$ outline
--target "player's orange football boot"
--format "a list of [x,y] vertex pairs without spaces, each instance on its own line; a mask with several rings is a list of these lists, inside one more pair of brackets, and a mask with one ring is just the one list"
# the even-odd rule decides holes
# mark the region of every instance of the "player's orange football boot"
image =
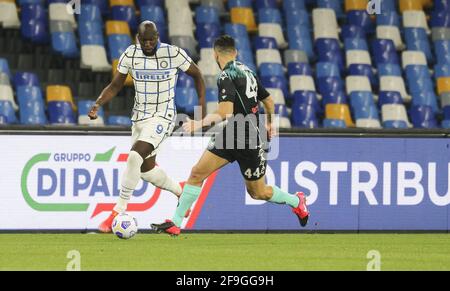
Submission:
[[292,208],[293,213],[296,214],[302,227],[306,226],[309,216],[309,212],[306,206],[306,199],[304,193],[300,192],[297,192],[296,195],[298,196],[299,200],[299,204],[296,208]]
[[112,223],[114,219],[118,214],[116,211],[112,211],[108,218],[101,223],[98,228],[100,232],[105,233],[113,232],[112,231]]
[[167,219],[164,223],[160,224],[151,224],[151,228],[157,232],[157,233],[161,233],[164,232],[169,234],[172,236],[178,236],[180,233],[180,228],[175,225],[172,221]]

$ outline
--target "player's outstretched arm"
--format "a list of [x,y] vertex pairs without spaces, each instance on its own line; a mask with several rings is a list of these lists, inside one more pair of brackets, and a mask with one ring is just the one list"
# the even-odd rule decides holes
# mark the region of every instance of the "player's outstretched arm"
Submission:
[[191,63],[191,64],[189,68],[186,72],[189,76],[191,76],[194,80],[195,85],[199,100],[199,103],[202,109],[202,117],[205,117],[206,113],[206,103],[205,99],[206,91],[206,86],[201,72],[197,65],[195,63]]
[[234,103],[229,101],[227,101],[218,103],[218,109],[214,113],[206,115],[203,119],[199,121],[193,120],[188,119],[183,125],[184,130],[189,133],[194,132],[204,127],[210,126],[213,124],[219,123],[229,117],[233,114]]
[[93,120],[97,118],[97,112],[99,108],[108,102],[119,93],[119,91],[123,88],[127,75],[128,74],[123,74],[119,72],[117,72],[108,86],[104,88],[100,95],[97,99],[95,103],[91,108],[88,114],[88,115],[92,121]]
[[274,102],[272,96],[269,96],[260,101],[262,102],[265,109],[266,117],[267,124],[266,125],[270,138],[271,138],[276,135],[276,129],[273,123],[274,113],[274,107],[275,109]]

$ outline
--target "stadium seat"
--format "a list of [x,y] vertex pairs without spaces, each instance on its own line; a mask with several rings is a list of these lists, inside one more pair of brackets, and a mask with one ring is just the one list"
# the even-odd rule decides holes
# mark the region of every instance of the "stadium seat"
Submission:
[[88,68],[95,72],[103,72],[111,70],[111,66],[108,62],[106,52],[104,46],[96,45],[81,45],[81,68]]
[[377,119],[368,119],[362,118],[360,119],[356,119],[356,127],[359,128],[372,128],[377,129],[381,128],[381,125],[379,120]]
[[280,24],[268,23],[260,23],[258,26],[259,35],[263,37],[271,37],[275,38],[278,47],[282,49],[287,48],[288,44],[285,39],[283,33],[282,28]]
[[308,57],[304,51],[296,50],[289,49],[284,51],[284,61],[285,61],[284,65],[287,67],[289,63],[308,63]]
[[[261,81],[262,85],[266,88],[277,88],[281,90],[282,90],[284,96],[288,96],[288,86],[285,78],[283,77],[271,76],[273,77],[261,77]],[[313,86],[314,84],[314,83],[312,79],[311,80],[308,84],[310,84],[306,87],[310,87],[312,81]]]
[[352,10],[348,12],[347,13],[347,23],[350,25],[355,25],[361,27],[366,33],[372,33],[374,30],[374,24],[370,16],[365,9],[363,10]]
[[375,75],[374,73],[371,65],[363,64],[353,64],[348,67],[348,75],[357,76],[366,76],[369,80],[373,88],[374,87],[378,87],[378,80]]
[[201,5],[204,6],[211,6],[216,8],[220,14],[222,14],[226,13],[226,7],[225,9],[224,1],[220,0],[201,0]]
[[286,99],[284,94],[282,90],[278,88],[266,88],[269,93],[272,97],[275,104],[286,104]]
[[392,64],[400,64],[399,61],[395,46],[393,41],[389,39],[376,39],[372,41],[372,55],[375,61],[375,64],[389,63]]
[[70,102],[58,101],[51,101],[53,102],[48,102],[47,109],[48,107],[49,120],[50,124],[61,125],[72,125],[76,124],[74,114],[71,103]]
[[195,16],[196,22],[197,24],[204,23],[215,23],[220,24],[219,16],[219,12],[218,11],[215,7],[207,6],[198,6],[195,11]]
[[285,11],[285,16],[287,25],[290,26],[302,26],[307,28],[311,28],[310,16],[309,15],[307,11],[303,10],[292,9],[292,10]]
[[49,6],[49,19],[53,21],[67,21],[71,23],[73,29],[74,27],[74,30],[77,26],[76,20],[75,19],[74,14],[69,13],[67,9],[66,8],[66,3],[50,3]]
[[325,115],[326,119],[334,119],[346,121],[345,122],[346,127],[355,127],[355,125],[352,120],[350,112],[350,110],[347,104],[327,104],[325,108]]
[[344,90],[344,84],[340,77],[326,77],[317,79],[319,93],[323,95],[328,93],[332,93],[343,92]]
[[436,128],[437,126],[437,122],[435,118],[434,112],[431,106],[413,106],[410,113],[411,115],[411,120],[414,127],[415,128]]
[[352,50],[365,51],[369,51],[368,46],[366,41],[365,38],[346,38],[344,42],[344,46],[346,51]]
[[407,129],[409,128],[408,123],[402,120],[388,120],[383,122],[383,127],[386,129]]
[[391,91],[380,91],[378,103],[380,108],[384,105],[387,104],[403,104],[403,100],[402,97],[399,92]]
[[317,2],[317,6],[320,8],[329,8],[334,10],[337,17],[339,18],[343,18],[345,15],[343,11],[342,4],[340,0],[339,1],[333,0],[318,0]]
[[380,77],[383,76],[402,76],[402,71],[400,66],[396,64],[379,64],[378,67],[378,74]]
[[400,27],[401,23],[400,22],[400,18],[396,11],[383,11],[382,13],[376,16],[377,25],[392,26]]
[[257,65],[259,68],[262,63],[275,63],[282,64],[281,56],[279,51],[275,49],[259,49],[256,51],[256,55]]
[[[283,24],[283,22],[281,14],[279,10],[275,8],[262,8],[258,10],[258,22],[261,23],[275,23],[281,25]],[[289,21],[288,24],[289,26]]]
[[376,31],[376,35],[378,39],[389,39],[393,41],[396,49],[399,50],[403,50],[405,47],[401,37],[399,28],[395,26],[377,26]]
[[111,7],[118,6],[130,6],[134,7],[134,1],[132,0],[109,0],[109,2]]
[[323,127],[326,128],[347,128],[346,124],[344,120],[337,119],[333,119],[325,118],[323,121]]
[[390,121],[400,121],[405,123],[408,128],[410,126],[407,114],[404,105],[400,104],[386,104],[382,106],[382,116],[383,126],[386,127],[386,126],[385,122]]
[[257,31],[257,28],[253,11],[251,8],[238,7],[233,7],[235,8],[231,8],[230,14],[231,18],[231,22],[235,24],[242,24],[246,26],[248,32],[253,32]]
[[292,75],[294,76],[290,76],[289,80],[290,88],[290,93],[292,94],[296,91],[316,91],[316,89],[313,78],[311,76],[299,75]]
[[365,32],[360,26],[352,25],[345,25],[341,26],[341,39],[345,39],[343,40],[350,39],[363,39],[366,37],[366,33]]
[[58,85],[48,85],[46,89],[46,99],[47,103],[54,102],[68,102],[74,106],[74,103],[71,90],[70,87],[66,86]]
[[370,56],[368,51],[362,50],[347,50],[346,52],[347,68],[351,66],[353,64],[361,64],[372,65]]
[[125,21],[110,20],[106,22],[106,34],[107,36],[115,34],[123,34],[128,35],[131,37],[130,29],[128,23]]
[[284,76],[284,69],[282,65],[281,64],[273,63],[262,63],[260,67],[259,66],[260,75],[263,76],[280,76],[280,77]]
[[402,14],[404,11],[415,10],[423,10],[423,5],[422,1],[414,0],[399,0],[399,9]]
[[15,29],[20,27],[20,21],[18,16],[16,4],[15,3],[5,2],[0,2],[0,11],[2,11],[2,13],[0,13],[0,25],[5,28],[8,28]]
[[73,32],[56,32],[51,34],[52,46],[53,50],[58,53],[62,54],[64,57],[69,58],[75,58],[79,57],[80,52],[77,46],[77,43],[75,35]]
[[314,107],[310,105],[306,104],[295,103],[293,104],[291,117],[292,115],[292,124],[297,127],[302,128],[318,128],[318,121],[316,116],[316,112]]
[[12,124],[17,123],[17,118],[15,114],[15,110],[14,110],[12,102],[7,100],[0,99],[0,116],[2,116],[6,119],[4,123],[7,124]]
[[300,91],[295,91],[292,96],[293,102],[295,104],[303,104],[312,106],[316,111],[320,111],[320,105],[315,91],[302,91],[298,90]]
[[345,0],[345,11],[347,12],[353,10],[365,10],[367,9],[368,1],[366,0]]
[[80,100],[78,103],[78,124],[80,125],[99,126],[103,126],[104,124],[104,115],[103,108],[100,107],[99,111],[97,112],[98,118],[94,120],[91,120],[88,116],[90,109],[95,103],[95,101],[93,100]]
[[435,27],[433,28],[432,29],[432,41],[445,40],[450,40],[450,28],[444,27]]
[[145,6],[141,6],[140,13],[141,11],[141,21],[150,20],[155,21],[153,22],[161,24],[166,25],[166,20],[163,9],[159,6],[155,6],[151,5],[150,6],[146,5]]
[[129,117],[125,116],[120,116],[110,115],[108,118],[108,125],[121,126],[128,126],[128,127],[132,125],[131,119]]
[[119,5],[121,6],[112,6],[111,9],[111,16],[113,20],[126,21],[129,25],[129,26],[132,31],[136,31],[138,23],[137,22],[136,14],[135,10],[133,6],[125,6]]
[[328,104],[347,104],[347,97],[343,91],[343,89],[335,90],[326,90],[322,89],[320,82],[319,84],[319,92],[321,92],[322,96],[322,103],[325,107],[327,103]]
[[308,59],[313,59],[314,55],[312,41],[310,32],[307,27],[299,26],[288,26],[287,31],[288,29],[289,48],[292,50],[297,50],[304,51],[308,57]]
[[408,102],[409,101],[411,97],[407,94],[403,78],[402,77],[394,76],[383,76],[381,77],[380,78],[380,91],[392,91],[399,92],[404,100]]
[[438,102],[438,98],[435,94],[433,90],[421,90],[423,91],[412,92],[412,105],[415,106],[427,106],[431,107],[434,113],[438,113],[439,111]]
[[440,41],[435,41],[434,44],[434,48],[438,64],[450,64],[450,40],[442,40]]
[[231,9],[235,7],[246,7],[251,8],[252,6],[252,0],[228,0],[228,8]]
[[450,77],[440,77],[442,78],[438,78],[437,83],[437,91],[440,96],[442,93],[446,93],[450,92]]
[[97,5],[87,4],[83,4],[80,8],[80,13],[78,17],[78,23],[80,24],[88,22],[104,23],[103,22],[100,9]]
[[14,99],[14,94],[12,89],[11,86],[7,85],[0,85],[0,100],[7,101],[11,102],[12,106],[13,106],[14,110],[18,110],[18,107]]
[[404,11],[402,17],[403,15],[403,26],[406,28],[421,28],[425,29],[428,33],[430,33],[430,29],[428,25],[424,11],[419,11],[412,10],[408,11]]
[[372,92],[372,90],[370,82],[368,78],[363,76],[347,76],[346,79],[346,89],[347,95],[351,95],[352,92],[357,91],[361,91]]
[[420,51],[404,51],[402,54],[402,59],[403,69],[410,65],[422,65],[427,66],[427,61],[426,57],[424,53]]
[[0,72],[0,85],[4,85],[11,86],[10,79],[8,75],[6,73]]
[[316,78],[329,77],[341,77],[340,70],[339,72],[339,68],[335,63],[329,62],[320,62],[316,63]]
[[176,94],[177,98],[175,98],[175,101],[176,107],[188,114],[193,114],[194,112],[194,107],[199,105],[198,104],[198,97],[195,88],[185,88],[177,87],[176,90]]
[[15,88],[19,87],[20,86],[38,86],[39,88],[40,84],[37,75],[33,73],[29,72],[16,72],[16,74],[14,76],[14,84]]
[[4,58],[0,58],[0,72],[2,72],[6,74],[11,78],[11,74],[8,62],[8,60]]
[[306,63],[290,63],[288,66],[288,74],[289,76],[296,75],[303,75],[312,76],[312,71],[310,66]]
[[142,9],[143,6],[151,6],[164,7],[164,0],[137,0],[136,3],[138,7]]

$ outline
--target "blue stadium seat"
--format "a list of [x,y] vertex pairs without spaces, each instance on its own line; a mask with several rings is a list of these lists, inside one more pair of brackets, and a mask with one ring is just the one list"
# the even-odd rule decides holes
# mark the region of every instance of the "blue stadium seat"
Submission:
[[412,104],[415,106],[427,106],[431,107],[434,113],[436,113],[439,111],[438,104],[437,102],[438,98],[435,94],[433,89],[429,90],[415,91],[411,92],[412,98]]
[[382,13],[385,12],[397,11],[396,4],[397,1],[395,0],[382,0],[381,4],[381,11]]
[[437,127],[437,123],[432,107],[428,106],[413,106],[410,111],[411,119],[412,123],[415,128],[435,128]]
[[433,10],[431,14],[430,26],[433,27],[450,27],[450,15],[447,11],[437,10]]
[[43,125],[47,123],[47,119],[45,114],[44,105],[43,103],[35,100],[29,100],[24,103],[20,103],[20,122],[21,124],[30,125]]
[[334,119],[324,119],[323,123],[323,127],[326,128],[345,128],[347,127],[344,120]]
[[342,8],[342,1],[338,0],[318,0],[317,3],[317,7],[322,8],[327,8],[332,9],[334,10],[337,17],[340,18],[345,17],[345,15]]
[[206,98],[205,96],[206,102],[218,102],[218,89],[216,88],[206,88]]
[[360,26],[352,25],[343,25],[341,28],[341,38],[345,40],[348,38],[351,39],[357,38],[358,39],[364,39],[366,35],[364,30]]
[[383,122],[383,127],[387,129],[408,129],[408,125],[405,121],[401,120],[389,120]]
[[273,76],[269,77],[261,77],[261,81],[262,85],[266,88],[277,88],[282,90],[285,97],[289,96],[288,91],[288,85],[286,79],[283,77],[276,76]]
[[39,102],[43,104],[44,104],[44,100],[43,100],[41,88],[37,86],[18,86],[16,90],[17,92],[17,100],[18,98],[19,105],[24,104],[29,101]]
[[197,24],[196,36],[199,43],[199,47],[202,48],[212,48],[214,43],[215,39],[220,36],[221,32],[220,31],[220,25],[216,23],[204,23],[200,24]]
[[306,10],[304,10],[293,9],[285,11],[286,22],[288,26],[301,26],[309,29],[311,26],[310,16]]
[[275,104],[274,109],[274,113],[280,115],[280,117],[288,117],[288,111],[286,105],[282,104]]
[[388,39],[374,39],[372,42],[372,55],[374,59],[374,61],[377,65],[378,67],[378,64],[388,63],[393,64],[400,64],[398,55],[397,54],[396,49],[392,40]]
[[103,23],[101,12],[98,6],[97,5],[87,4],[83,4],[80,8],[80,13],[78,16],[78,24],[81,25],[82,23],[89,22],[95,22],[101,24]]
[[21,32],[22,36],[26,39],[28,39],[32,42],[38,44],[46,44],[48,43],[50,38],[48,26],[47,21],[37,19],[29,19],[25,21],[22,21],[21,26]]
[[405,40],[406,46],[408,50],[417,51],[422,51],[426,56],[428,61],[432,63],[434,59],[432,53],[431,48],[426,31],[422,28],[405,28]]
[[341,71],[343,71],[345,67],[344,60],[338,39],[324,38],[320,38],[316,40],[316,46],[318,57],[319,62],[331,62],[336,63]]
[[448,105],[443,108],[444,118],[446,120],[450,120],[450,105]]
[[376,18],[377,26],[381,25],[386,26],[393,26],[400,27],[400,18],[396,11],[385,11],[380,14],[376,16]]
[[336,91],[327,92],[322,94],[322,102],[324,109],[327,104],[346,104],[347,102],[347,95],[341,90],[334,90]]
[[118,59],[119,59],[122,53],[127,49],[130,44],[131,46],[131,41],[130,36],[125,34],[121,35],[117,34],[113,34],[108,36],[109,51],[110,53],[111,60]]
[[297,10],[306,10],[305,1],[306,0],[284,0],[283,3],[283,5],[284,11]]
[[108,117],[108,125],[121,126],[131,126],[132,124],[131,120],[129,117],[125,116],[119,116],[113,115]]
[[305,75],[312,76],[312,71],[310,65],[306,63],[289,63],[288,66],[288,74],[289,76],[296,75]]
[[292,96],[293,102],[295,104],[299,104],[297,105],[303,104],[311,106],[318,112],[320,111],[320,105],[315,91],[295,91]]
[[52,46],[53,50],[57,52],[62,54],[64,57],[69,58],[75,58],[79,56],[79,50],[77,46],[75,34],[72,32],[54,32],[56,33],[52,33],[51,37],[52,41]]
[[450,120],[443,120],[442,123],[442,128],[446,129],[450,129]]
[[384,105],[387,104],[403,104],[403,101],[402,97],[400,93],[395,91],[380,91],[379,96],[378,104],[380,108]]
[[277,8],[277,0],[256,0],[255,5],[257,10],[261,9],[270,8]]
[[447,0],[434,0],[434,10],[437,11],[450,11],[450,2]]
[[3,115],[0,114],[0,125],[7,125],[8,123],[7,117]]
[[434,42],[434,47],[437,60],[438,65],[439,64],[450,64],[450,40],[439,40]]
[[318,121],[316,116],[316,112],[314,107],[310,105],[306,104],[298,103],[294,103],[293,107],[292,108],[292,112],[291,117],[293,125],[294,126],[302,128],[318,128]]
[[238,53],[237,60],[248,66],[252,71],[256,71],[256,66],[254,62],[254,57],[252,52],[248,50],[239,50]]
[[434,74],[436,79],[442,77],[450,77],[450,64],[436,64],[434,68],[435,70]]
[[194,79],[185,73],[184,72],[180,72],[178,76],[177,85],[177,87],[182,87],[187,88],[185,87],[194,88],[195,86]]
[[270,76],[277,76],[284,77],[284,69],[282,65],[281,64],[273,63],[262,63],[259,68],[260,74],[260,76],[265,76],[263,77]]
[[215,23],[220,24],[219,14],[218,10],[214,7],[210,6],[198,6],[195,11],[195,19],[197,24],[202,23]]
[[345,50],[363,50],[367,51],[369,50],[368,48],[367,41],[363,38],[353,38],[351,39],[347,38],[344,40]]
[[350,95],[350,102],[353,109],[359,108],[372,107],[376,107],[374,100],[374,98],[371,92],[353,91]]
[[33,19],[35,20],[48,21],[48,14],[45,8],[42,4],[25,4],[21,6],[21,20],[22,22],[27,21]]
[[368,14],[366,10],[352,10],[347,12],[347,23],[350,25],[354,25],[362,27],[365,32],[368,33],[373,33],[374,31],[374,26],[369,14]]
[[395,64],[383,63],[378,65],[378,75],[381,76],[402,76],[402,70],[400,66],[401,65]]
[[339,68],[335,63],[329,62],[318,62],[316,65],[316,78],[329,77],[341,77],[340,73]]
[[119,5],[121,6],[113,6],[111,7],[111,11],[112,19],[115,20],[126,21],[129,25],[129,26],[132,31],[136,31],[137,29],[137,24],[138,26],[136,15],[135,8],[131,6],[123,6]]
[[430,74],[428,66],[422,65],[408,65],[405,69],[407,79],[410,80],[422,79],[423,78],[430,79],[431,81],[431,74]]
[[85,26],[83,25],[87,25],[90,23],[83,23],[85,24],[80,24],[79,28],[80,28],[79,32],[80,38],[80,43],[82,46],[85,45],[95,45],[104,46],[104,40],[103,33],[92,32],[90,33],[82,33],[81,31],[81,27]]
[[166,20],[163,9],[161,7],[157,6],[148,6],[146,5],[141,7],[141,21],[150,20],[151,20],[156,23],[158,23],[165,26],[166,24]]
[[366,106],[355,107],[354,110],[354,115],[356,120],[361,119],[379,119],[379,113],[377,107],[375,106],[366,105]]
[[83,5],[88,4],[96,5],[100,10],[102,14],[103,15],[107,15],[110,13],[109,6],[109,1],[107,0],[83,0]]
[[0,101],[0,115],[4,116],[6,119],[6,124],[12,124],[17,123],[17,120],[14,109],[13,110],[13,105],[11,101],[1,100]]
[[0,72],[6,73],[9,77],[11,80],[11,74],[9,66],[7,59],[3,58],[0,58]]
[[281,13],[278,9],[274,8],[263,8],[258,10],[258,17],[259,23],[277,23],[281,25],[283,24]]
[[252,0],[228,0],[228,8],[230,9],[236,7],[245,7],[252,8]]
[[176,90],[176,94],[175,103],[177,108],[185,112],[186,113],[190,114],[194,113],[194,107],[199,105],[198,104],[198,96],[196,91],[195,88],[181,87],[177,87]]
[[325,77],[321,78],[318,78],[316,81],[319,93],[323,95],[324,94],[341,92],[345,92],[345,88],[344,83],[340,77]]
[[76,124],[74,113],[72,108],[72,104],[68,102],[53,101],[48,103],[47,107],[49,116],[49,122],[52,124]]
[[41,0],[19,0],[18,3],[21,6],[28,4],[41,4],[44,2]]
[[14,85],[16,88],[20,86],[35,86],[40,87],[40,83],[38,78],[36,74],[29,72],[16,72],[16,74],[14,76]]
[[226,23],[225,26],[225,34],[227,34],[233,37],[248,37],[246,26],[242,24],[238,24]]
[[259,37],[259,36],[254,38],[254,44],[255,50],[262,49],[278,49],[276,39],[272,37]]
[[311,33],[308,27],[300,26],[287,26],[288,33],[289,47],[291,49],[304,51],[307,55],[309,59],[314,59],[314,54]]
[[164,5],[164,0],[136,0],[137,6],[141,8],[141,10],[143,6],[156,6],[163,7]]
[[249,39],[246,35],[245,37],[235,37],[235,44],[238,51],[245,50],[251,52],[251,47]]
[[348,75],[365,76],[369,78],[371,85],[376,86],[377,86],[378,82],[378,80],[375,75],[374,73],[371,65],[363,64],[353,64],[348,67]]

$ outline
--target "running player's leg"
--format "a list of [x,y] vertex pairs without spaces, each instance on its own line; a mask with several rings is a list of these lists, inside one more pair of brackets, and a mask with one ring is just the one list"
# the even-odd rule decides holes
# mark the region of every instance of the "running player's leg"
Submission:
[[122,177],[120,195],[117,203],[114,209],[117,213],[121,213],[126,211],[127,205],[129,201],[131,196],[135,189],[141,177],[141,167],[143,163],[145,158],[149,156],[154,150],[154,146],[150,143],[139,140],[138,139],[133,146],[128,156],[127,165]]
[[184,216],[186,212],[196,200],[200,194],[202,185],[205,179],[209,176],[214,172],[229,163],[229,161],[209,151],[205,151],[201,158],[197,163],[192,169],[189,178],[184,186],[183,191],[173,218],[173,223],[178,227],[180,227]]
[[174,181],[166,174],[164,170],[156,165],[156,155],[154,155],[144,160],[144,161],[141,167],[141,178],[146,181],[161,189],[169,191],[178,197],[182,194],[182,188],[180,184]]
[[252,198],[258,200],[263,200],[274,203],[281,204],[286,204],[292,207],[294,212],[299,219],[302,226],[306,225],[309,215],[309,213],[306,207],[306,200],[303,193],[299,192],[292,194],[285,192],[276,186],[270,186],[265,183],[265,172],[267,164],[264,153],[262,151],[254,150],[246,150],[239,154],[237,159],[246,185],[247,191]]

